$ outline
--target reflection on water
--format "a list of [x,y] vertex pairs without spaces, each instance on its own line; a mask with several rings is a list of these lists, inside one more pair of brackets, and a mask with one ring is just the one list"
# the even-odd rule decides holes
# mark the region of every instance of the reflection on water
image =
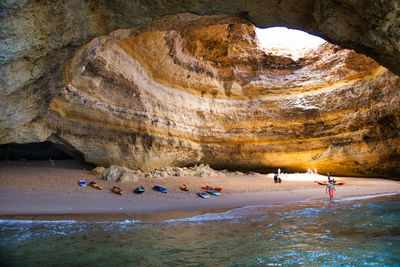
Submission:
[[362,200],[342,201],[330,206],[324,202],[302,203],[278,206],[252,207],[233,210],[225,213],[204,215],[182,220],[153,223],[128,222],[120,223],[34,222],[26,223],[7,221],[0,222],[1,265],[88,265],[111,266],[117,265],[140,266],[180,265],[191,266],[205,265],[244,266],[265,265],[269,266],[314,264],[319,265],[387,265],[391,266],[400,264],[400,195],[393,196]]

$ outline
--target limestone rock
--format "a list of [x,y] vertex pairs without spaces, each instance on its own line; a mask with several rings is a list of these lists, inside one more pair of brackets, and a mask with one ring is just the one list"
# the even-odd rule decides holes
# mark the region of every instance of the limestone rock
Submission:
[[122,173],[118,180],[121,182],[126,183],[130,183],[137,182],[139,180],[140,176],[139,176],[134,173],[130,171],[127,171]]
[[[1,2],[2,18],[0,72],[0,144],[50,141],[79,152],[86,161],[104,166],[119,165],[148,172],[166,166],[192,166],[200,162],[208,163],[214,168],[247,169],[274,169],[281,167],[288,171],[301,171],[315,166],[319,171],[345,175],[400,175],[400,118],[399,78],[370,58],[328,43],[298,60],[268,53],[260,48],[255,38],[253,20],[258,26],[281,25],[297,27],[319,34],[332,42],[370,55],[395,73],[400,74],[400,55],[399,6],[396,0],[380,1],[266,1],[261,9],[258,1],[185,1],[180,7],[157,1],[96,2],[79,0],[44,2],[27,0]],[[187,168],[174,173],[180,175],[205,175],[207,171]],[[187,13],[166,17],[158,21],[150,21],[176,12],[190,11],[204,15],[213,13],[226,15],[200,16]],[[160,170],[155,176],[170,175],[170,170]],[[228,14],[241,14],[233,18]],[[122,176],[112,173],[110,177]]]
[[104,171],[102,175],[104,180],[107,180],[118,181],[122,175],[128,175],[128,171],[124,168],[120,166],[112,165]]
[[155,169],[149,173],[146,173],[145,176],[147,178],[162,178],[170,176],[196,176],[205,177],[212,176],[216,175],[216,173],[208,164],[204,165],[205,164],[200,164],[199,166],[195,165],[194,167],[185,168],[175,167],[171,167],[169,166]]
[[102,175],[105,171],[106,169],[103,167],[98,167],[94,168],[91,172],[93,175],[98,176],[102,176]]
[[251,175],[258,176],[262,176],[264,175],[257,172],[250,171],[249,174]]
[[[46,124],[55,129],[61,129],[62,137],[78,150],[84,151],[86,160],[104,165],[118,164],[146,171],[156,169],[147,177],[160,178],[170,175],[208,175],[207,170],[180,170],[174,174],[163,166],[193,165],[199,161],[206,162],[217,168],[250,169],[283,167],[290,171],[302,171],[311,165],[322,171],[351,175],[366,174],[378,169],[395,171],[399,161],[389,157],[394,151],[385,142],[396,144],[399,140],[394,136],[398,128],[399,100],[399,79],[371,59],[328,43],[297,60],[269,54],[260,48],[254,35],[254,26],[240,19],[221,17],[221,24],[203,27],[200,20],[179,32],[175,30],[136,33],[132,37],[129,30],[103,38],[102,43],[94,40],[81,50],[66,66],[66,89],[51,102]],[[229,81],[236,81],[234,91]],[[236,37],[228,42],[228,35]]]

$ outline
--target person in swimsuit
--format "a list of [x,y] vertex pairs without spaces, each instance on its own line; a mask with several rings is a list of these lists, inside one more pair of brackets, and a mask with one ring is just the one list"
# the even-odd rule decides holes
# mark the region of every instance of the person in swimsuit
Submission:
[[330,201],[330,203],[334,202],[332,200],[334,195],[334,191],[336,191],[335,186],[334,188],[333,182],[334,181],[330,180],[330,183],[327,185],[326,190],[327,195],[329,191]]

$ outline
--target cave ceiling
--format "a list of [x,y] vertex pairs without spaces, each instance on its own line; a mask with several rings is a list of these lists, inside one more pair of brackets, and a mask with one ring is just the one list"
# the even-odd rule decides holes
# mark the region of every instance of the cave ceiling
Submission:
[[[0,144],[46,142],[62,144],[82,154],[86,161],[105,166],[117,164],[136,169],[149,170],[167,165],[180,166],[208,163],[217,168],[246,169],[264,169],[282,167],[289,171],[301,171],[309,167],[344,175],[380,176],[398,176],[400,172],[399,126],[400,88],[400,4],[396,1],[178,1],[6,1],[1,3],[1,37]],[[283,26],[303,30],[330,41],[298,60],[269,54],[262,50],[254,34],[254,27]]]

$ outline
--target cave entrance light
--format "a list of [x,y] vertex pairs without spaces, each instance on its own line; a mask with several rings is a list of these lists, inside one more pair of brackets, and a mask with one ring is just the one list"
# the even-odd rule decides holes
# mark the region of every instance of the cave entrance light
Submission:
[[303,57],[306,52],[316,48],[325,42],[325,40],[316,36],[311,35],[305,32],[299,30],[289,29],[285,27],[273,27],[264,29],[256,28],[256,35],[260,42],[263,48],[266,52],[278,55],[288,56],[292,58],[297,60],[298,58]]

